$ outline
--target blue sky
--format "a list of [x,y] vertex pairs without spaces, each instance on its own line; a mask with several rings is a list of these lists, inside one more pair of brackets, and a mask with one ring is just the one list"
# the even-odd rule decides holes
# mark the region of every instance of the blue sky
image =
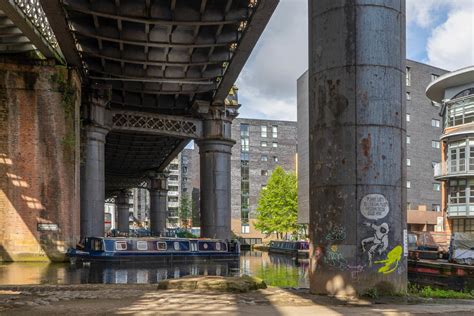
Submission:
[[[296,120],[296,80],[307,68],[308,61],[307,30],[307,0],[280,0],[280,4],[242,72],[237,82],[239,89],[239,100],[242,105],[239,117],[287,120]],[[474,0],[406,0],[407,8],[407,58],[449,70],[453,70],[470,65],[474,65]]]

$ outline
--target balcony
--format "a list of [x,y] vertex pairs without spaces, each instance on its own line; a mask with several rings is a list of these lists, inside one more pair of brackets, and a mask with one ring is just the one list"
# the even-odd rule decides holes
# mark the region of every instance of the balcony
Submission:
[[474,204],[448,204],[448,207],[447,216],[451,218],[454,217],[474,217]]
[[474,157],[469,159],[461,159],[436,163],[434,166],[434,178],[437,180],[441,180],[446,178],[455,177],[459,177],[474,176]]

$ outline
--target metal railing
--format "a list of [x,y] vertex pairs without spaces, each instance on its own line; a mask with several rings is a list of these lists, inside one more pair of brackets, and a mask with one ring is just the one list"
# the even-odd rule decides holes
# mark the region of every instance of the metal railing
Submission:
[[437,178],[449,176],[454,175],[467,175],[474,174],[474,158],[466,158],[468,159],[449,160],[444,162],[436,163],[434,166],[434,177]]
[[9,0],[14,2],[21,12],[26,16],[31,23],[38,31],[43,37],[54,49],[58,49],[58,43],[46,16],[45,12],[44,12],[39,0]]
[[447,207],[447,216],[450,217],[466,217],[470,216],[474,217],[474,204],[465,203],[463,204],[448,204]]

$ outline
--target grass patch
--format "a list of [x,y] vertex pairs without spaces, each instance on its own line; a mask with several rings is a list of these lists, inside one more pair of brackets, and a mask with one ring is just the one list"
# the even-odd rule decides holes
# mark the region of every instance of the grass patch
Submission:
[[411,284],[409,284],[408,291],[409,294],[421,297],[428,298],[452,299],[474,299],[474,291],[468,291],[464,292],[460,291],[432,288],[429,286],[423,287]]

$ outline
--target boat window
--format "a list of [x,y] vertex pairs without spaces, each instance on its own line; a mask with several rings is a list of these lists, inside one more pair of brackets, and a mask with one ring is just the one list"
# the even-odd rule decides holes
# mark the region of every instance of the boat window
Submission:
[[146,241],[137,241],[137,249],[142,251],[147,250],[148,250],[147,243]]
[[166,242],[157,242],[157,249],[161,251],[163,251],[167,250],[167,246]]
[[91,249],[95,251],[101,251],[102,249],[102,241],[98,239],[95,239],[91,240]]
[[116,250],[127,250],[127,243],[124,241],[116,241],[115,246]]
[[203,243],[203,247],[206,251],[209,247],[208,243]]
[[221,250],[223,251],[227,251],[227,244],[225,243],[221,243]]
[[176,240],[173,244],[174,250],[180,250],[180,243],[177,241]]
[[217,242],[215,246],[216,251],[220,251],[221,249],[221,243],[219,242]]

